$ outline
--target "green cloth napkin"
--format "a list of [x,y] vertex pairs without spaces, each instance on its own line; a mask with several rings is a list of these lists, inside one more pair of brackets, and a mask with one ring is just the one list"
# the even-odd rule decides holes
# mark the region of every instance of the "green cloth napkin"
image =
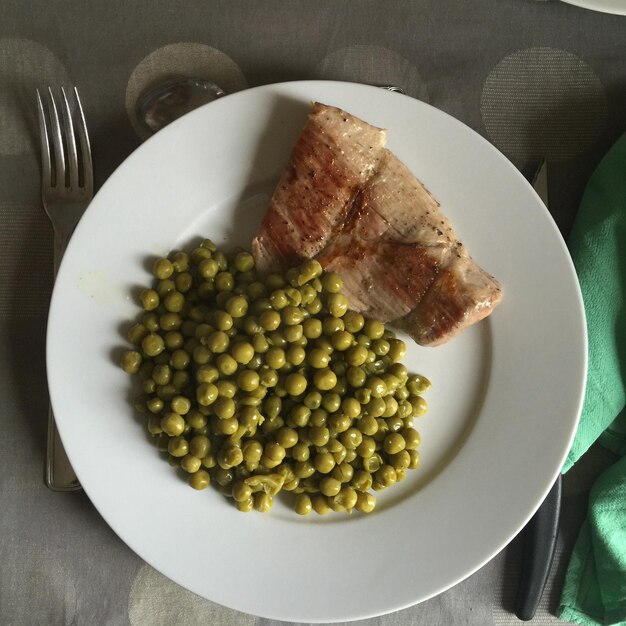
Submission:
[[[563,471],[567,471],[596,440],[623,457],[626,453],[626,299],[626,134],[617,141],[592,175],[583,197],[570,240],[570,248],[579,278],[586,311],[589,347],[588,381],[579,427]],[[559,615],[562,619],[585,625],[626,624],[626,455],[603,473],[590,491],[588,516],[582,526],[570,560],[562,593]]]

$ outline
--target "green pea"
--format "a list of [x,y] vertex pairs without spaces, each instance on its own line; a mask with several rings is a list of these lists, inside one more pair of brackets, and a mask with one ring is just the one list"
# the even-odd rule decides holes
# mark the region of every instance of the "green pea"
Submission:
[[183,457],[188,454],[189,446],[187,441],[184,437],[180,436],[174,436],[169,439],[167,449],[168,453],[173,456],[178,457]]
[[215,277],[214,281],[216,289],[221,292],[229,292],[233,291],[235,284],[233,275],[229,272],[225,271],[220,271]]
[[358,418],[361,414],[362,408],[360,402],[356,398],[348,397],[342,400],[341,404],[341,408],[342,412],[350,418],[354,419]]
[[281,319],[284,324],[289,325],[297,325],[301,323],[304,319],[304,315],[302,311],[297,307],[293,306],[289,306],[282,310],[281,315]]
[[212,404],[217,400],[218,396],[218,388],[214,384],[210,383],[202,383],[197,386],[196,392],[196,399],[199,405],[204,406],[208,406]]
[[276,432],[275,437],[277,443],[284,448],[287,449],[293,448],[298,442],[298,432],[292,428],[286,426],[281,428]]
[[159,294],[155,290],[151,289],[143,289],[140,295],[140,298],[142,306],[145,311],[152,311],[158,308],[160,303]]
[[266,365],[262,365],[259,369],[258,373],[259,377],[259,384],[263,385],[264,387],[269,388],[273,387],[277,384],[278,380],[278,376],[277,372],[273,369]]
[[128,329],[127,337],[129,341],[135,345],[140,345],[144,337],[148,334],[148,330],[143,324],[137,323]]
[[353,311],[346,311],[343,317],[345,328],[348,332],[352,333],[356,333],[360,331],[363,327],[365,322],[363,315],[357,312]]
[[259,462],[263,453],[263,446],[258,440],[252,439],[247,441],[243,444],[242,451],[244,460],[246,464],[251,465]]
[[383,339],[377,339],[372,342],[371,347],[372,351],[378,356],[384,356],[388,354],[390,350],[390,343]]
[[303,336],[303,326],[300,324],[295,324],[297,325],[288,326],[284,329],[283,333],[285,338],[287,342],[292,343],[299,341]]
[[342,508],[348,511],[352,511],[357,503],[358,497],[356,492],[351,486],[343,485],[339,493],[332,498],[334,503],[338,505]]
[[311,498],[306,494],[298,494],[294,502],[294,511],[299,515],[304,516],[310,514],[313,508]]
[[370,473],[364,470],[356,470],[353,477],[350,482],[351,486],[358,491],[365,492],[371,489],[373,481],[372,476]]
[[137,351],[132,350],[125,352],[122,358],[121,364],[122,368],[126,373],[133,374],[138,372],[140,367],[142,363],[142,358],[141,354]]
[[298,396],[303,393],[306,389],[307,385],[307,380],[305,376],[301,374],[297,373],[289,374],[285,380],[285,388],[288,394],[292,396]]
[[376,441],[372,438],[368,436],[364,436],[361,442],[357,448],[357,452],[360,457],[367,458],[371,457],[375,453],[376,447]]
[[227,300],[225,308],[226,312],[230,314],[232,318],[241,318],[245,316],[248,310],[248,302],[246,298],[241,295],[231,297]]
[[323,396],[322,401],[322,405],[325,410],[330,413],[338,411],[341,405],[341,396],[337,393],[328,393]]
[[[406,345],[404,341],[396,339],[389,339],[388,342],[390,347],[388,353],[389,358],[395,363],[397,363],[403,359],[406,353]],[[406,375],[406,368],[403,369]]]
[[293,345],[288,348],[286,355],[286,359],[288,363],[294,366],[298,366],[304,362],[306,356],[306,352],[303,347],[297,345]]
[[160,414],[164,407],[164,403],[159,397],[154,397],[147,401],[147,407],[150,412],[156,414]]
[[271,304],[274,309],[278,310],[282,310],[290,304],[286,293],[284,289],[277,289],[271,293],[269,299]]
[[375,376],[371,376],[366,382],[366,386],[371,392],[372,398],[381,398],[387,393],[387,388],[385,382],[379,377]]
[[259,322],[262,327],[265,331],[273,331],[277,329],[280,325],[281,321],[281,315],[277,311],[271,310],[265,310],[260,314],[259,318]]
[[318,293],[316,291],[311,285],[307,284],[302,286],[299,291],[301,295],[301,304],[304,305],[310,304],[316,297]]
[[312,368],[320,369],[327,368],[330,362],[330,355],[324,350],[319,348],[315,348],[310,350],[307,356],[307,362]]
[[221,331],[226,331],[233,327],[233,318],[228,311],[224,311],[218,310],[213,313],[213,322],[216,328]]
[[175,396],[170,402],[170,407],[172,411],[181,415],[186,415],[190,411],[191,407],[191,403],[189,399],[183,396]]
[[192,275],[188,272],[183,272],[180,274],[178,274],[174,280],[174,285],[176,285],[176,289],[178,292],[183,294],[188,293],[193,285],[193,279]]
[[187,454],[181,459],[180,466],[183,470],[190,474],[192,474],[200,470],[201,466],[201,460],[191,454]]
[[298,285],[304,285],[309,282],[318,277],[321,276],[323,270],[321,265],[317,260],[312,259],[306,261],[298,268],[297,281]]
[[253,256],[249,252],[242,251],[237,253],[234,260],[234,265],[238,272],[248,272],[254,268],[254,260]]
[[169,363],[171,368],[177,370],[182,370],[186,368],[189,364],[191,359],[189,353],[182,349],[174,351],[171,356]]
[[306,442],[298,441],[293,447],[291,451],[291,455],[294,460],[298,462],[302,462],[307,461],[310,457],[310,450],[309,446]]
[[280,414],[282,407],[282,401],[280,397],[276,396],[269,396],[264,402],[264,412],[266,416],[270,419],[276,417]]
[[397,482],[397,477],[396,470],[392,466],[385,464],[380,467],[374,474],[374,489],[377,483],[384,488],[389,487]]
[[[397,415],[399,406],[397,400],[393,396],[389,395],[384,398],[384,400],[386,407],[381,417],[390,418]],[[397,417],[401,420],[403,418]]]
[[322,320],[322,326],[323,334],[329,337],[335,334],[344,330],[344,324],[342,319],[335,316],[329,315]]
[[323,408],[320,408],[312,410],[309,422],[311,426],[316,427],[325,427],[327,423],[328,418],[328,414]]
[[298,478],[303,479],[311,477],[316,471],[314,466],[311,461],[308,460],[303,462],[296,462],[294,469],[294,473]]
[[405,448],[408,450],[413,450],[417,449],[420,443],[420,437],[419,432],[412,428],[407,428],[400,431],[401,436],[402,436],[405,442]]
[[326,477],[321,480],[319,485],[321,493],[326,496],[334,496],[338,494],[341,490],[342,486],[341,482],[335,478],[331,477]]
[[331,272],[329,272],[324,274],[321,278],[321,283],[324,290],[329,293],[338,293],[342,289],[343,285],[343,281],[339,275]]
[[340,413],[336,413],[328,419],[328,426],[332,434],[342,433],[349,429],[352,421],[349,417]]
[[237,383],[240,388],[244,391],[248,392],[253,391],[259,387],[260,382],[260,378],[258,373],[254,371],[250,370],[242,370],[237,376]]
[[212,279],[216,277],[219,271],[219,266],[218,262],[214,259],[210,258],[205,259],[201,260],[197,267],[200,276],[205,279]]
[[321,494],[314,494],[311,498],[312,507],[315,512],[320,515],[325,515],[331,510],[326,497]]
[[222,447],[217,454],[217,462],[220,467],[226,470],[230,469],[239,465],[243,462],[243,452],[240,446],[231,444],[222,446]]
[[335,373],[330,369],[326,367],[326,368],[316,370],[313,376],[313,381],[315,385],[319,390],[323,391],[327,391],[333,389],[337,383],[337,377]]
[[172,412],[167,412],[161,420],[161,429],[173,438],[182,434],[185,428],[185,421],[183,417],[176,413]]
[[347,312],[348,306],[348,301],[346,297],[342,294],[338,293],[331,293],[327,299],[327,306],[330,314],[337,318],[341,318]]
[[420,417],[424,415],[427,411],[427,402],[423,397],[419,396],[414,396],[409,399],[409,401],[412,406],[413,410],[412,415],[415,417]]
[[420,395],[426,391],[431,387],[431,383],[426,377],[419,375],[411,375],[408,379],[406,386],[411,395],[416,396]]
[[215,367],[211,365],[203,365],[198,367],[196,371],[196,383],[211,383],[216,381],[219,377],[219,370]]
[[218,354],[223,353],[227,350],[229,346],[230,340],[227,334],[223,331],[215,331],[208,336],[204,342],[205,346],[214,353]]
[[141,321],[142,325],[146,328],[146,330],[152,333],[159,331],[160,327],[159,324],[159,317],[156,312],[147,312],[142,316]]
[[316,390],[311,390],[313,391],[308,392],[303,401],[306,407],[312,410],[316,409],[320,407],[322,402],[322,396],[320,392]]
[[315,446],[319,447],[323,446],[327,444],[330,438],[330,432],[328,428],[324,427],[309,427],[307,435],[309,439]]
[[174,270],[174,266],[168,259],[164,258],[158,258],[155,262],[153,266],[153,273],[155,277],[161,280],[167,279],[173,274]]
[[272,347],[268,349],[265,355],[265,363],[270,367],[275,370],[279,369],[285,365],[286,359],[285,352],[281,348],[277,347]]
[[356,510],[363,513],[368,513],[372,512],[375,508],[376,504],[376,499],[374,495],[366,492],[361,491],[357,493],[357,498],[355,506]]
[[244,365],[248,363],[254,355],[254,348],[249,342],[245,341],[241,341],[234,344],[231,348],[231,354],[236,362]]
[[216,416],[221,419],[225,419],[232,418],[234,415],[236,407],[234,401],[230,398],[219,396],[213,404],[213,410]]
[[197,490],[202,490],[208,487],[210,483],[210,477],[209,473],[205,470],[199,470],[194,473],[190,474],[188,480],[188,484],[193,488]]
[[385,330],[384,325],[380,321],[369,319],[365,321],[363,329],[364,334],[369,338],[373,340],[381,338]]
[[264,492],[258,492],[253,495],[253,503],[254,509],[258,511],[263,513],[267,512],[272,509],[273,501],[272,496]]
[[316,297],[308,303],[305,307],[306,311],[311,315],[317,315],[322,310],[323,306],[321,299],[318,297]]
[[336,464],[336,462],[333,456],[330,452],[322,452],[316,454],[313,461],[313,464],[316,470],[322,474],[328,474],[332,471]]
[[284,459],[286,455],[286,451],[284,447],[280,443],[276,442],[270,442],[265,445],[261,462],[263,463],[263,457],[266,461],[276,465],[265,465],[268,467],[274,467],[278,464]]
[[362,365],[367,361],[368,351],[366,347],[358,344],[352,346],[346,351],[345,355],[345,359],[348,364],[354,367],[357,367]]
[[154,333],[149,333],[142,341],[142,349],[145,354],[150,357],[156,356],[162,352],[165,348],[164,342],[161,336]]
[[189,441],[189,452],[194,456],[200,459],[204,458],[211,450],[211,441],[207,436],[203,435],[197,435]]
[[357,425],[358,429],[365,435],[371,436],[375,434],[378,430],[378,423],[375,417],[370,415],[366,415],[358,420]]
[[350,463],[351,462],[343,461],[335,466],[331,473],[332,477],[339,481],[341,483],[347,483],[351,481],[353,477],[354,473],[354,469]]

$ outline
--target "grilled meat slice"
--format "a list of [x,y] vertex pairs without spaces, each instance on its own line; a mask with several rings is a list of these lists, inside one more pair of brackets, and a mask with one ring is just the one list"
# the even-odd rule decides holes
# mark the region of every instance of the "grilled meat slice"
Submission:
[[262,272],[282,270],[304,258],[316,257],[326,269],[337,272],[344,280],[344,291],[353,309],[404,329],[421,345],[440,345],[489,314],[500,301],[502,294],[499,283],[472,260],[434,198],[397,157],[383,147],[385,133],[338,109],[316,104],[308,123],[298,141],[253,244],[253,253]]

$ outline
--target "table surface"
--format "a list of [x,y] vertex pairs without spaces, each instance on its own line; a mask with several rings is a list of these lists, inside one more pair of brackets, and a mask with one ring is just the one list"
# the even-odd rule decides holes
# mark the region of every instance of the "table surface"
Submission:
[[[549,161],[550,212],[567,237],[587,180],[604,153],[626,128],[626,90],[624,85],[626,18],[589,11],[553,0],[317,0],[242,0],[69,3],[64,0],[4,0],[0,7],[0,369],[0,396],[4,401],[0,447],[0,564],[0,624],[198,624],[270,626],[277,623],[232,611],[191,594],[159,574],[128,549],[99,516],[84,493],[52,493],[43,484],[48,396],[44,361],[46,321],[52,281],[52,231],[40,201],[38,140],[34,91],[48,85],[79,85],[89,126],[98,187],[143,139],[133,112],[138,95],[151,84],[172,76],[195,75],[212,79],[228,92],[274,82],[314,78],[401,85],[409,94],[454,115],[496,145],[528,177],[544,157]],[[386,626],[437,625],[504,626],[518,622],[512,610],[520,566],[521,547],[517,539],[473,576],[435,598],[404,611],[358,623]],[[614,457],[595,446],[566,476],[559,543],[547,590],[532,624],[553,624],[568,556],[586,511],[589,486]]]

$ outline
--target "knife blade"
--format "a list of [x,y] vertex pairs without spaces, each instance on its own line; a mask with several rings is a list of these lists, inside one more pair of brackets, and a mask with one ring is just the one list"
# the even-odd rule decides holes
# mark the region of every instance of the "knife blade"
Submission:
[[[522,542],[522,564],[515,606],[515,614],[520,620],[528,621],[533,618],[543,594],[552,564],[557,541],[561,504],[561,476],[560,473],[544,501],[531,519],[520,533],[520,538]],[[548,173],[547,162],[543,160],[536,172],[532,180],[533,187],[544,203],[548,208]]]

